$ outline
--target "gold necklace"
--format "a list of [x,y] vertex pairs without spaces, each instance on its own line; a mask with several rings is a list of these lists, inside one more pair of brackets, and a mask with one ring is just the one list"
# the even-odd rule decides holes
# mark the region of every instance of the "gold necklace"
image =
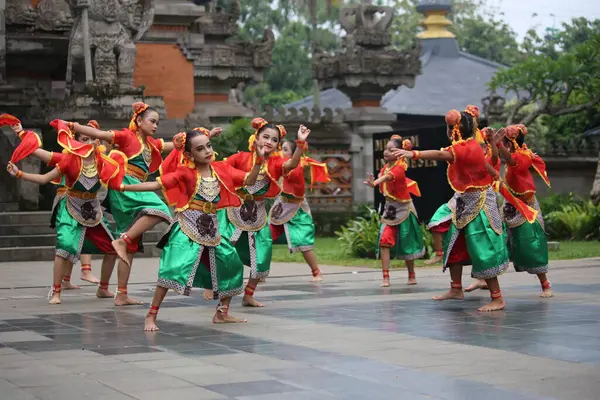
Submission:
[[96,164],[95,162],[90,164],[85,164],[85,162],[82,166],[82,172],[86,177],[90,178],[95,177],[98,173]]

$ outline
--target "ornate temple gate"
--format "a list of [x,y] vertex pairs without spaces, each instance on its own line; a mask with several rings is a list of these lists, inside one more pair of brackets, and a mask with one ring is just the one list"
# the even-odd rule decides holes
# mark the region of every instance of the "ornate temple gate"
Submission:
[[[421,221],[427,222],[435,212],[439,206],[448,201],[454,193],[448,183],[446,174],[447,164],[443,162],[424,160],[410,160],[407,176],[418,183],[421,193],[421,197],[412,197]],[[412,141],[415,150],[439,149],[450,144],[446,135],[445,126],[432,127],[404,130],[374,134],[373,139],[374,162],[373,169],[376,176],[385,163],[383,159],[383,151],[391,135],[397,134]],[[385,199],[376,187],[375,192],[375,209],[379,210]]]

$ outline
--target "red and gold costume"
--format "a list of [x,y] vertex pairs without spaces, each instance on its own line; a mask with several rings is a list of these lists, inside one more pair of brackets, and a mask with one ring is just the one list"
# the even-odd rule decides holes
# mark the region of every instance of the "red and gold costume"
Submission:
[[282,192],[271,208],[269,216],[271,235],[274,242],[284,232],[290,254],[297,251],[305,252],[313,249],[315,238],[315,228],[309,205],[305,197],[306,184],[304,172],[305,168],[309,168],[311,188],[315,182],[325,183],[330,181],[327,165],[311,158],[303,156],[298,166],[283,177]]
[[530,150],[525,145],[519,146],[516,140],[519,134],[526,135],[527,131],[523,125],[513,125],[506,128],[506,138],[512,142],[514,150],[511,154],[512,162],[506,165],[505,181],[511,193],[527,204],[528,208],[535,211],[533,218],[512,204],[506,203],[503,208],[504,221],[509,229],[511,259],[517,271],[526,271],[532,274],[546,273],[548,269],[548,252],[546,235],[544,231],[544,222],[541,210],[535,195],[536,189],[531,170],[535,171],[550,188],[550,183],[547,175],[544,161]]

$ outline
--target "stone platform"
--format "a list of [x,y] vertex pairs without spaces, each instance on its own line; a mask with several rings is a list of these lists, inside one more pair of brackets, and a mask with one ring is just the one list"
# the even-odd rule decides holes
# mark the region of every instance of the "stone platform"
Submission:
[[[187,297],[170,294],[161,308],[158,333],[143,333],[142,324],[148,305],[115,309],[111,300],[96,300],[93,286],[63,293],[63,305],[50,307],[45,300],[52,264],[39,262],[0,264],[0,397],[13,400],[86,399],[154,399],[173,398],[261,400],[332,399],[512,399],[597,399],[600,388],[600,259],[552,263],[550,276],[556,296],[551,299],[539,299],[539,284],[534,276],[509,272],[501,277],[502,289],[508,303],[506,311],[484,314],[474,311],[487,300],[490,292],[480,291],[466,295],[466,301],[433,302],[430,296],[447,288],[450,279],[436,268],[417,270],[418,286],[405,287],[406,271],[392,271],[392,288],[379,288],[380,271],[363,268],[323,266],[326,281],[320,285],[308,283],[308,266],[293,264],[274,264],[271,277],[257,289],[256,297],[267,305],[262,309],[243,309],[237,297],[230,312],[249,319],[248,325],[214,325],[209,322],[216,304],[202,300],[200,290]],[[142,259],[135,261],[129,293],[147,303],[151,300],[158,259]],[[99,273],[99,263],[94,261],[94,271]]]

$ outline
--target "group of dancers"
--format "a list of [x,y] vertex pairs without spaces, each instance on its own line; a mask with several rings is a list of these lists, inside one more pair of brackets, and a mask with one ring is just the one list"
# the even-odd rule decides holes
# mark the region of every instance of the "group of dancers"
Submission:
[[[62,153],[44,151],[37,133],[23,130],[20,120],[7,114],[0,116],[0,125],[10,125],[21,140],[7,168],[12,176],[39,184],[54,183],[59,185],[52,213],[52,223],[57,233],[53,280],[48,302],[60,305],[62,287],[72,288],[68,283],[72,267],[82,255],[104,254],[97,297],[114,297],[115,306],[142,304],[127,295],[127,287],[134,253],[142,250],[142,235],[160,222],[170,223],[169,229],[157,245],[162,251],[155,295],[145,321],[145,330],[158,330],[156,319],[160,306],[169,288],[188,296],[193,287],[205,288],[205,297],[219,300],[213,319],[214,323],[247,322],[229,315],[231,298],[243,292],[243,306],[263,307],[253,296],[257,284],[269,275],[273,239],[285,233],[290,252],[301,251],[312,271],[313,282],[323,279],[313,250],[315,230],[305,195],[304,169],[309,168],[312,182],[329,182],[327,166],[306,156],[309,129],[301,125],[295,141],[285,139],[287,132],[283,126],[270,124],[260,117],[251,121],[255,132],[249,139],[249,151],[236,153],[218,162],[210,141],[223,130],[199,128],[177,134],[170,143],[154,137],[159,121],[159,114],[147,104],[135,102],[129,127],[116,131],[102,131],[94,120],[86,125],[59,120],[52,121]],[[26,173],[18,169],[15,163],[28,156],[37,157],[54,169],[44,175]],[[116,294],[110,292],[108,285],[117,257],[119,261],[117,273],[118,284]],[[116,225],[115,233],[105,217],[104,210],[112,214]],[[243,265],[250,266],[250,277],[244,288]],[[174,215],[155,192],[162,190],[165,201],[176,210]],[[97,194],[103,186],[108,190],[102,204]],[[276,199],[268,216],[265,199]],[[113,148],[108,155],[99,141],[107,142]],[[146,182],[148,175],[157,172],[161,175],[154,181]],[[86,280],[93,282],[94,278],[85,263]],[[161,153],[169,153],[164,161]]]
[[[58,185],[50,222],[57,234],[52,288],[49,294],[50,304],[60,304],[62,288],[76,288],[69,282],[73,265],[81,259],[82,279],[98,284],[97,298],[113,298],[116,306],[142,304],[128,296],[127,287],[134,253],[142,250],[142,235],[163,221],[170,227],[157,246],[162,249],[156,290],[143,329],[155,332],[158,310],[169,289],[188,296],[194,287],[205,289],[204,298],[218,300],[213,323],[247,322],[229,314],[231,298],[243,292],[243,306],[263,307],[253,296],[258,283],[269,275],[273,241],[284,234],[290,252],[302,252],[316,282],[323,280],[314,251],[315,229],[305,194],[305,168],[309,168],[312,182],[329,182],[328,166],[306,156],[309,129],[300,125],[296,140],[287,140],[285,128],[256,117],[251,123],[255,131],[249,139],[248,151],[235,153],[218,162],[210,141],[223,130],[198,128],[177,134],[170,143],[154,137],[160,115],[145,103],[135,103],[128,128],[104,132],[94,120],[85,125],[61,120],[52,121],[62,153],[43,151],[40,138],[33,132],[24,130],[20,120],[7,114],[0,116],[0,125],[10,125],[21,140],[7,168],[12,176],[39,184],[54,183]],[[406,177],[407,160],[420,158],[448,162],[448,181],[456,193],[448,203],[439,208],[427,227],[433,232],[436,253],[431,262],[442,261],[444,269],[450,268],[451,289],[434,300],[463,299],[462,265],[472,265],[472,276],[478,280],[464,291],[488,287],[492,300],[479,311],[501,310],[505,307],[497,277],[507,269],[511,258],[517,270],[538,274],[545,298],[553,295],[546,277],[548,256],[542,216],[535,195],[535,186],[530,170],[535,169],[548,184],[543,161],[523,144],[527,129],[517,124],[496,131],[490,128],[478,130],[478,108],[469,105],[465,111],[450,110],[446,116],[449,147],[439,150],[413,151],[411,141],[392,135],[383,154],[387,163],[376,178],[370,174],[364,184],[379,188],[386,199],[380,233],[378,254],[382,259],[383,286],[389,286],[390,258],[405,259],[409,284],[417,284],[413,262],[425,254],[423,235],[411,195],[421,196],[417,183]],[[44,175],[21,172],[15,163],[28,156],[37,157],[54,169]],[[104,254],[99,280],[91,273],[90,254]],[[116,294],[109,290],[109,281],[118,259]],[[243,284],[243,265],[250,267],[249,280]],[[497,191],[506,199],[501,212],[497,200]],[[507,167],[503,180],[499,175],[501,158]],[[116,232],[106,218],[105,211],[114,216]],[[108,190],[102,203],[97,194],[103,186]],[[276,199],[268,214],[264,200]],[[153,172],[160,175],[155,181],[145,181]],[[166,203],[154,192],[161,190]],[[108,154],[101,140],[112,148]],[[176,210],[173,218],[168,206]]]
[[[548,249],[542,214],[535,195],[536,191],[532,171],[536,172],[548,186],[550,185],[543,160],[524,144],[527,128],[523,125],[513,125],[496,130],[490,128],[478,129],[479,109],[471,104],[464,111],[450,110],[446,115],[447,135],[452,145],[440,150],[413,150],[411,141],[393,134],[384,151],[385,164],[376,179],[371,173],[364,182],[367,186],[378,187],[386,199],[378,241],[383,273],[382,286],[390,286],[389,269],[391,256],[405,261],[408,272],[408,285],[416,284],[414,260],[424,255],[424,239],[410,195],[421,196],[417,183],[406,177],[407,159],[422,159],[448,162],[447,176],[449,184],[455,192],[454,196],[437,210],[427,226],[432,233],[435,255],[425,263],[442,262],[444,271],[450,269],[451,284],[449,292],[433,297],[434,300],[463,299],[464,293],[479,289],[490,289],[492,300],[478,311],[492,311],[504,309],[505,304],[497,277],[507,270],[511,260],[517,272],[525,271],[538,276],[542,289],[541,297],[552,297],[551,283],[547,278],[548,264]],[[463,291],[462,270],[464,265],[472,265],[471,275],[476,280]],[[502,160],[505,165],[504,178],[500,174]]]

